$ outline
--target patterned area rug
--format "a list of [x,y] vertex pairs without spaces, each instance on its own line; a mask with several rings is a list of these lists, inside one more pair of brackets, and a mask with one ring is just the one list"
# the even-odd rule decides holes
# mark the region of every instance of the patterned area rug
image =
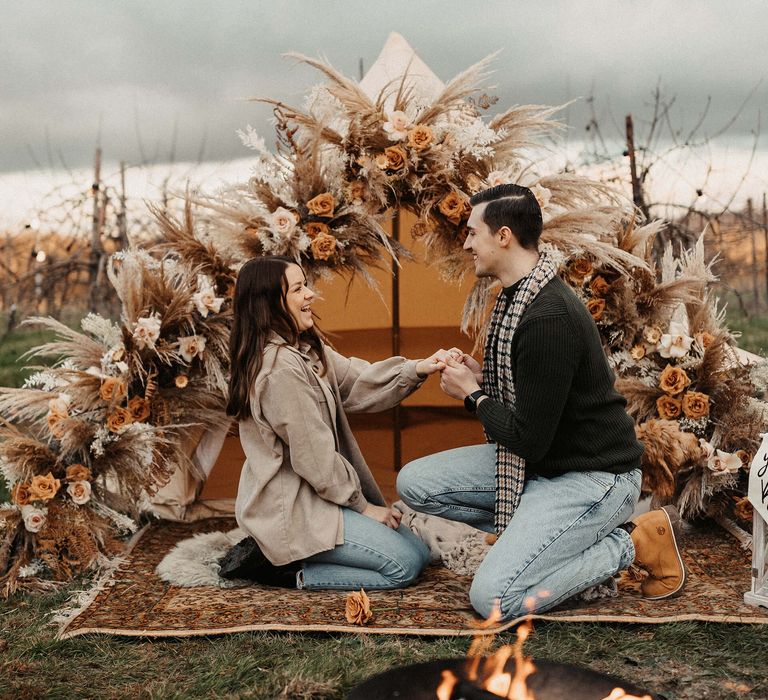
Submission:
[[[66,615],[59,633],[60,639],[90,633],[148,637],[205,635],[255,630],[268,630],[437,635],[475,635],[477,619],[467,600],[470,580],[439,566],[430,566],[415,586],[399,591],[369,591],[375,621],[363,627],[345,622],[345,592],[314,592],[264,588],[256,585],[238,589],[222,589],[210,587],[182,588],[166,584],[155,575],[155,566],[176,543],[194,534],[235,528],[233,519],[210,519],[192,523],[156,523],[146,529],[114,572],[78,601],[79,610]],[[684,620],[768,624],[768,610],[744,605],[742,594],[750,589],[751,558],[730,535],[713,525],[693,530],[685,541],[685,555],[690,577],[685,593],[676,599],[646,603],[637,592],[638,584],[626,578],[619,583],[619,596],[586,603],[568,603],[537,618],[565,621],[605,621],[637,623],[657,623]],[[517,620],[483,631],[492,634],[515,625]]]

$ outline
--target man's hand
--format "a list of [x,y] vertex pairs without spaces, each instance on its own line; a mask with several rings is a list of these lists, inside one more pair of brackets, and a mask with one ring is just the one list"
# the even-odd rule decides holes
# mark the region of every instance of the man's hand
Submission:
[[444,369],[446,358],[451,357],[459,362],[464,354],[460,349],[454,347],[448,350],[440,349],[427,358],[418,361],[416,368],[417,373],[422,377],[427,376]]
[[482,367],[480,363],[473,357],[463,352],[462,355],[461,362],[472,371],[478,384],[482,382]]
[[377,506],[369,503],[364,510],[362,514],[375,520],[383,524],[392,529],[398,529],[402,515],[400,511],[390,506]]
[[462,400],[468,395],[480,388],[476,374],[467,364],[457,361],[451,357],[447,357],[445,361],[445,366],[441,373],[441,380],[440,385],[442,390],[448,395],[455,399]]

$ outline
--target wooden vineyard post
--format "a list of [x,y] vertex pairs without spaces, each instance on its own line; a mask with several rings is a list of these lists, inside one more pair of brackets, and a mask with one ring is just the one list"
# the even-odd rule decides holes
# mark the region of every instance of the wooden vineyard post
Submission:
[[768,563],[766,559],[768,555],[768,432],[762,436],[762,443],[751,464],[749,482],[748,497],[754,508],[753,519],[753,531],[752,582],[751,591],[744,593],[744,602],[751,605],[768,607]]

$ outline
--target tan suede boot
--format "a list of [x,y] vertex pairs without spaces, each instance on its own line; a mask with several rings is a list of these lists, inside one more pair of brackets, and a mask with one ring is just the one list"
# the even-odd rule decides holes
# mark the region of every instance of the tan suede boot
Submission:
[[635,526],[630,535],[635,547],[635,559],[634,564],[648,572],[648,576],[641,584],[641,590],[644,597],[651,599],[661,599],[678,595],[682,592],[686,581],[686,569],[678,546],[682,540],[679,515],[674,505],[644,513],[633,520]]

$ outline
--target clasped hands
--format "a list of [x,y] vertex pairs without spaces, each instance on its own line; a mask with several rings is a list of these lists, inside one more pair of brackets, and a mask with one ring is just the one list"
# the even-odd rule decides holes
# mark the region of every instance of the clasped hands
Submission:
[[479,389],[482,378],[482,369],[480,363],[473,357],[454,347],[448,350],[441,349],[437,351],[430,357],[420,361],[417,365],[417,372],[422,375],[429,375],[439,371],[441,375],[440,380],[440,387],[447,395],[462,401],[466,396]]

